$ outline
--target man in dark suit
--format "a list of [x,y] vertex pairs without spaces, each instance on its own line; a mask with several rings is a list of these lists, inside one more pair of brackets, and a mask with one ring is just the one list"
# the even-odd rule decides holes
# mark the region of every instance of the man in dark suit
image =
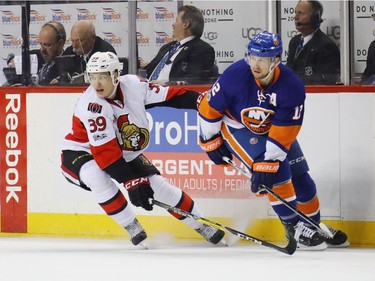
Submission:
[[[83,78],[83,74],[86,69],[86,64],[90,58],[92,54],[99,51],[102,52],[112,52],[116,54],[116,52],[113,46],[98,36],[96,36],[95,26],[91,21],[87,20],[79,20],[72,26],[71,33],[71,46],[68,47],[62,55],[73,55],[75,62],[75,67],[69,70],[70,75],[73,77],[78,75],[79,78]],[[78,79],[78,83],[79,81],[82,79]]]
[[361,84],[366,85],[374,85],[375,83],[375,40],[373,40],[370,44],[368,48],[366,63],[366,67],[362,75],[361,76]]
[[39,33],[38,39],[40,46],[40,54],[44,61],[41,67],[38,71],[38,79],[37,84],[42,85],[56,84],[60,82],[61,76],[58,68],[55,61],[55,58],[63,53],[64,49],[64,45],[66,40],[66,32],[64,26],[59,22],[53,21],[49,21],[43,25]]
[[173,37],[176,41],[163,45],[154,59],[143,68],[147,70],[147,77],[152,81],[157,81],[158,83],[181,84],[195,84],[210,83],[215,77],[213,72],[215,60],[215,52],[211,45],[205,42],[200,38],[203,33],[204,25],[204,21],[202,13],[197,7],[186,5],[179,8],[175,23],[173,23]]
[[[36,55],[37,63],[37,75],[31,75],[31,83],[34,85],[46,85],[59,83],[60,75],[55,60],[55,58],[63,53],[63,50],[66,39],[66,34],[64,26],[59,22],[53,21],[49,21],[42,26],[38,36],[38,42],[40,45],[40,49],[34,49],[29,51],[29,55]],[[14,54],[13,59],[8,62],[8,68],[10,73],[12,74],[5,85],[21,84],[22,75],[16,73],[14,61]]]
[[323,5],[318,1],[310,1],[300,0],[296,6],[294,19],[296,28],[300,33],[292,38],[289,44],[287,60],[286,65],[293,69],[296,74],[302,79],[305,84],[335,84],[340,81],[340,53],[339,49],[333,40],[320,30],[320,25],[323,21],[321,17],[323,13]]

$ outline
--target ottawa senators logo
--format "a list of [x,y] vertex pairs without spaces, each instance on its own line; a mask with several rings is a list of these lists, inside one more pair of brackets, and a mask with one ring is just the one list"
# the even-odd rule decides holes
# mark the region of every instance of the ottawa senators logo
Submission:
[[87,110],[93,113],[101,113],[102,109],[102,105],[100,105],[97,103],[91,103],[91,101],[88,105],[88,106]]
[[128,121],[127,115],[125,116],[121,116],[119,119],[118,126],[120,130],[121,136],[121,138],[123,142],[122,149],[125,150],[135,151],[144,149],[148,144],[149,142],[149,134],[148,130],[144,128],[140,128],[136,125],[132,124]]
[[253,107],[245,109],[241,112],[242,123],[252,132],[260,135],[268,133],[272,125],[272,118],[274,114],[274,111],[259,107]]

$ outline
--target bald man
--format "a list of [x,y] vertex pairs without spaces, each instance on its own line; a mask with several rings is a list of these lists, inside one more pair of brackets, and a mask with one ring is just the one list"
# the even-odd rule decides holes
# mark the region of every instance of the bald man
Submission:
[[72,26],[71,31],[71,45],[65,50],[64,55],[77,55],[77,64],[75,69],[71,71],[79,74],[83,73],[86,69],[86,64],[92,54],[99,51],[104,52],[108,51],[117,54],[113,46],[98,36],[96,34],[95,28],[94,24],[90,21],[86,20],[79,20]]
[[334,85],[340,81],[340,51],[336,43],[321,30],[320,26],[323,21],[323,5],[318,1],[314,1],[300,0],[295,7],[295,14],[294,18],[296,30],[300,32],[290,40],[288,48],[287,66],[289,67],[301,78],[305,85]]

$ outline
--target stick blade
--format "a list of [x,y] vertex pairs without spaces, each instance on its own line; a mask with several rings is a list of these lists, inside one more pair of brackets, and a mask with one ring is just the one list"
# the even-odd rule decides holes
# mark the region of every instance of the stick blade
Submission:
[[286,247],[281,247],[277,245],[271,243],[264,240],[259,239],[244,233],[236,230],[229,227],[225,227],[226,230],[232,234],[240,237],[241,238],[255,243],[261,245],[271,248],[283,253],[290,255],[294,254],[297,248],[297,242],[294,238],[290,239]]
[[283,249],[285,249],[285,253],[290,254],[288,255],[293,255],[295,252],[297,248],[297,242],[293,237],[291,240],[290,238],[288,245]]

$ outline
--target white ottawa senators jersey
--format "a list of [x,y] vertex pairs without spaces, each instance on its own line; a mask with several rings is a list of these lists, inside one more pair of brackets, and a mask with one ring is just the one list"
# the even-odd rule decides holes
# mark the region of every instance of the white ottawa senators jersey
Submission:
[[285,159],[287,152],[297,136],[303,122],[305,94],[305,88],[301,81],[292,70],[281,64],[276,68],[273,82],[265,89],[262,88],[251,72],[249,65],[244,60],[240,60],[228,67],[212,87],[206,97],[200,104],[199,115],[202,137],[208,139],[220,131],[223,122],[230,127],[238,129],[246,128],[254,134],[267,136],[267,145],[266,158],[282,160]]
[[91,86],[86,90],[78,100],[75,106],[72,123],[72,131],[64,138],[62,150],[85,151],[91,153],[102,170],[122,157],[127,161],[131,161],[144,151],[148,147],[150,140],[149,126],[146,112],[145,105],[163,102],[184,93],[186,89],[178,88],[180,89],[165,87],[149,83],[144,79],[135,75],[127,75],[119,77],[120,81],[117,87],[117,92],[114,100],[104,99],[98,97],[94,88]]

